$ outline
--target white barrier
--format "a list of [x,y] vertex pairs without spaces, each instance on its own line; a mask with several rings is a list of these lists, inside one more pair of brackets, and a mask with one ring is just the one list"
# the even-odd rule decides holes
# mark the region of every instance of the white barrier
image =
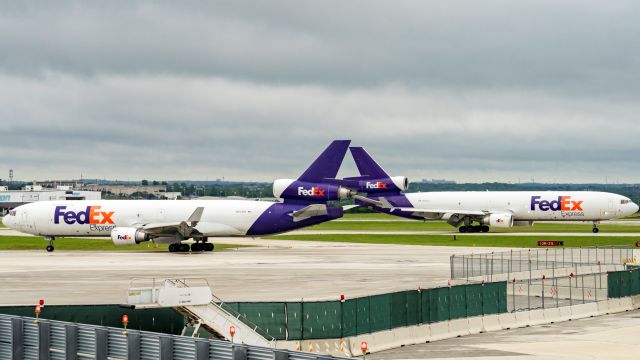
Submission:
[[481,332],[485,332],[501,330],[502,328],[499,319],[499,315],[488,315],[482,317],[482,325]]
[[368,344],[368,352],[373,353],[403,346],[441,340],[476,333],[482,331],[492,331],[552,323],[590,317],[635,309],[640,303],[640,296],[626,298],[605,300],[603,301],[556,308],[540,309],[461,319],[404,327],[340,339],[334,339],[295,341],[277,341],[277,348],[307,351],[315,353],[321,352],[341,356],[362,356],[360,345],[365,340]]
[[498,318],[501,329],[505,330],[510,329],[516,328],[518,327],[516,317],[517,316],[513,313],[504,313],[498,315]]
[[477,334],[483,332],[483,317],[481,316],[474,316],[476,317],[472,317],[468,318],[468,330],[469,334]]

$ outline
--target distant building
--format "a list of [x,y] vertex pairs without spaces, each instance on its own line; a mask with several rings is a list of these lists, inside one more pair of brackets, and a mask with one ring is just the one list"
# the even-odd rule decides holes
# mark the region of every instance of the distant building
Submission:
[[456,182],[452,180],[440,179],[422,179],[423,184],[424,183],[439,184],[456,184]]
[[40,201],[63,200],[101,200],[101,192],[95,191],[89,191],[73,190],[69,189],[65,186],[61,186],[57,189],[44,189],[38,185],[27,185],[24,190],[9,190],[6,186],[0,187],[0,213],[4,214],[9,209],[32,202]]
[[181,196],[180,192],[166,192],[167,185],[133,185],[111,184],[85,184],[82,186],[82,190],[99,191],[111,194],[116,196],[127,197],[137,193],[147,193],[159,198],[176,199]]

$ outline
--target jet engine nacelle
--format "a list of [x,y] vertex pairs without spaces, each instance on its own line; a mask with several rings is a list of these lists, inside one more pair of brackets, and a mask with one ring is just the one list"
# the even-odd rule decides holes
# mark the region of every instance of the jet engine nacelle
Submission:
[[111,238],[113,243],[118,246],[131,245],[135,245],[141,242],[150,240],[148,234],[135,228],[127,227],[115,227],[111,232]]
[[371,193],[377,192],[398,191],[404,191],[408,189],[409,185],[409,181],[407,177],[401,176],[395,176],[390,178],[367,180],[358,180],[358,192]]
[[330,184],[305,182],[289,179],[279,179],[274,181],[273,186],[273,193],[276,198],[285,199],[306,200],[331,201],[345,199],[355,195],[354,192],[342,186]]
[[497,213],[488,215],[483,219],[483,223],[488,225],[491,227],[497,227],[508,228],[513,226],[514,224],[513,214],[507,213]]

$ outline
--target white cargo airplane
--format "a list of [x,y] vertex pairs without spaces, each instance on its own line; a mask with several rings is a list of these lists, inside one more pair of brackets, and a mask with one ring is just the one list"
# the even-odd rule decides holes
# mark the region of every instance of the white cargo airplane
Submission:
[[[258,236],[284,232],[342,217],[344,208],[337,206],[329,206],[327,202],[349,197],[355,193],[338,185],[329,184],[324,180],[335,178],[351,141],[339,140],[332,143],[297,180],[280,179],[274,182],[273,190],[275,197],[284,201],[278,202],[247,200],[139,200],[55,201],[36,202],[20,206],[12,210],[2,220],[7,227],[30,234],[42,236],[50,242],[46,248],[50,252],[54,250],[53,244],[55,237],[110,236],[115,245],[133,245],[146,241],[157,243],[169,243],[169,252],[212,251],[215,246],[207,241],[209,237],[232,236]],[[181,242],[188,239],[196,240],[191,246]]]
[[361,176],[344,179],[336,182],[355,191],[366,193],[366,197],[356,196],[356,203],[368,206],[377,211],[411,219],[424,220],[433,219],[444,220],[454,227],[459,227],[459,232],[488,232],[491,227],[506,228],[516,226],[531,226],[534,221],[584,221],[593,222],[593,232],[597,234],[599,221],[623,217],[636,213],[639,207],[628,198],[617,194],[602,192],[578,191],[523,191],[445,192],[403,193],[408,187],[408,179],[401,176],[391,177],[377,164],[362,147],[351,147],[350,149]]

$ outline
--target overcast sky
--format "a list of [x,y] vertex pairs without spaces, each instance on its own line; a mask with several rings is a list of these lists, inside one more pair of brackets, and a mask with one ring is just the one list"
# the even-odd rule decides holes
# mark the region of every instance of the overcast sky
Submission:
[[[389,172],[414,179],[445,178],[460,181],[523,181],[570,182],[609,181],[640,183],[640,1],[316,1],[231,1],[208,2],[188,1],[53,1],[0,1],[0,178],[7,179],[10,167],[19,180],[62,178],[159,179],[216,179],[269,181],[279,177],[297,177],[332,139],[349,139],[368,150]],[[356,175],[349,154],[342,175]]]

